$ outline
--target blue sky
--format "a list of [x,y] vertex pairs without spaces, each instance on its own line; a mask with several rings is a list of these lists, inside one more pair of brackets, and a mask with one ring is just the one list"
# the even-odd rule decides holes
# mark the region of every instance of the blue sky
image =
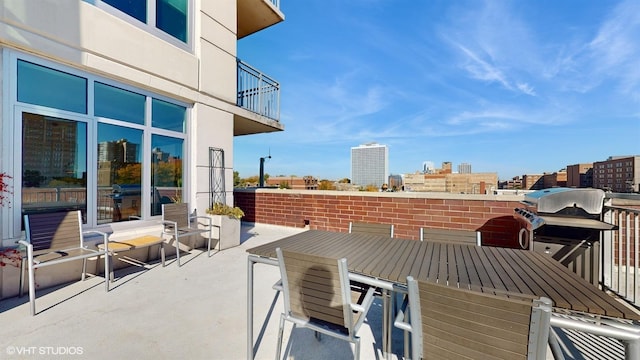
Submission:
[[271,152],[272,158],[265,163],[265,172],[271,175],[311,175],[323,180],[350,177],[350,148],[373,141],[389,146],[389,169],[392,174],[412,173],[421,169],[424,161],[432,161],[437,168],[445,161],[452,162],[454,170],[463,162],[472,164],[472,172],[496,172],[502,181],[519,175],[558,171],[567,165],[604,160],[611,155],[640,155],[640,0],[617,1],[546,0],[534,1],[358,0],[280,0],[285,21],[237,42],[239,58],[281,82],[281,122],[286,126],[283,132],[236,137],[234,141],[234,168],[243,178],[259,174],[259,158]]

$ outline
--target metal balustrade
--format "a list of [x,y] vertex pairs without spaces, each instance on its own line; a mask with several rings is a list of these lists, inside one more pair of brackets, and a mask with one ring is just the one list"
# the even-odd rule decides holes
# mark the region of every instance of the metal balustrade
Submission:
[[[54,188],[33,188],[27,189],[22,192],[22,205],[29,213],[36,212],[75,209],[86,211],[87,203],[86,195],[88,191],[84,188],[76,188],[56,187]],[[114,191],[112,186],[105,187],[98,187],[97,194],[97,220],[98,224],[102,224],[117,221],[114,217],[115,208]],[[154,202],[159,205],[162,196],[170,198],[172,201],[176,198],[181,198],[181,188],[171,187],[154,187]],[[142,204],[141,193],[135,194],[126,194],[122,199],[128,196],[136,201],[138,204]]]
[[603,232],[603,240],[601,245],[603,258],[602,270],[603,274],[603,287],[615,293],[636,306],[640,306],[639,244],[640,240],[640,209],[629,208],[614,206],[605,206],[603,215],[605,221],[617,225],[619,230]]
[[254,68],[238,59],[237,62],[237,105],[245,109],[274,120],[279,121],[280,113],[280,86],[278,82]]

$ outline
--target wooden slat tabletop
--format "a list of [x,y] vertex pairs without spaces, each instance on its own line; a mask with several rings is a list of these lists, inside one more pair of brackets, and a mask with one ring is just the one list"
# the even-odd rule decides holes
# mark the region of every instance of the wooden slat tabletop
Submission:
[[543,296],[550,298],[556,307],[566,309],[640,321],[640,314],[594,286],[554,260],[541,254],[525,250],[491,247],[481,247],[473,245],[397,239],[374,235],[311,230],[246,250],[250,254],[270,258],[276,258],[275,248],[280,248],[308,254],[338,258],[346,257],[350,272],[352,272],[400,284],[406,284],[406,277],[410,275],[418,279],[479,291],[502,293],[509,292],[538,297]]

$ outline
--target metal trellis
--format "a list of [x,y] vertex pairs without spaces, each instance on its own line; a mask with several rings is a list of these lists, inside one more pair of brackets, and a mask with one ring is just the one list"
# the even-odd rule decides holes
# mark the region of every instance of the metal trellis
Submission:
[[226,170],[224,160],[224,149],[209,147],[209,201],[210,205],[217,203],[226,203],[225,171]]

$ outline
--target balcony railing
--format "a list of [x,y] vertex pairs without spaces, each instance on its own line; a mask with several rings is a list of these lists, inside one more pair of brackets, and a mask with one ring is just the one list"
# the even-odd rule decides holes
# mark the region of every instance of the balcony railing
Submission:
[[605,206],[604,221],[618,225],[618,231],[604,231],[602,244],[603,258],[603,287],[617,294],[636,306],[640,306],[640,288],[639,259],[640,225],[640,210],[629,208],[613,206]]
[[[238,59],[237,62],[237,105],[250,111],[274,120],[279,121],[280,113],[280,86],[278,82],[254,68]],[[278,0],[273,1],[278,2]]]

